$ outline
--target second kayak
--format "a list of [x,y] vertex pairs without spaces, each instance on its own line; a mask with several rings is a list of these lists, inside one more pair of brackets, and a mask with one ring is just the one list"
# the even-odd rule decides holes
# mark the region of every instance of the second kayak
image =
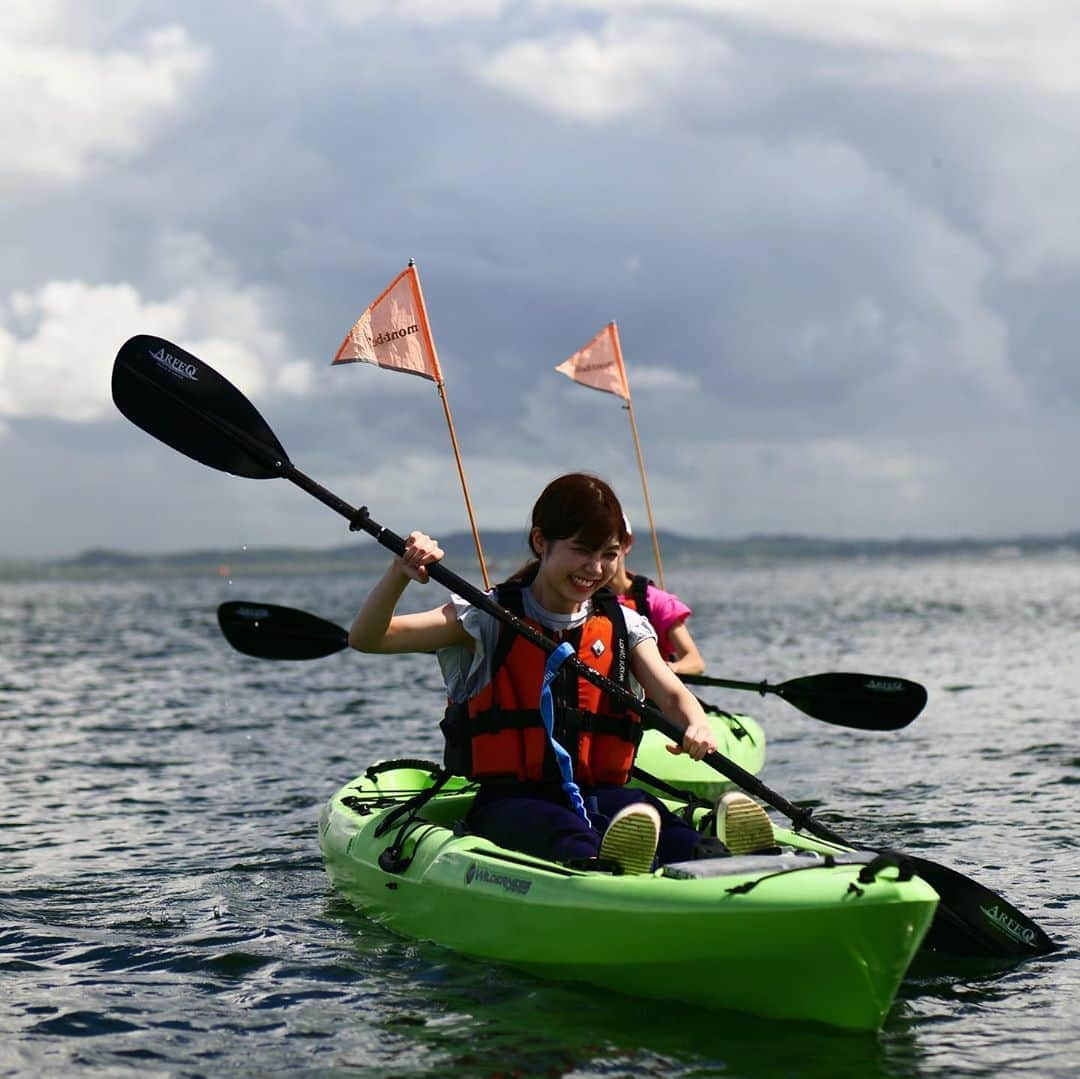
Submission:
[[[672,786],[707,800],[713,800],[732,786],[729,780],[704,763],[695,761],[686,754],[672,754],[667,748],[673,744],[668,737],[655,730],[647,730],[643,735],[635,760],[635,768]],[[749,772],[757,775],[764,765],[766,753],[766,735],[760,724],[750,716],[708,708],[706,712],[717,740],[717,748],[720,753]],[[633,784],[663,794],[643,777],[635,777]]]

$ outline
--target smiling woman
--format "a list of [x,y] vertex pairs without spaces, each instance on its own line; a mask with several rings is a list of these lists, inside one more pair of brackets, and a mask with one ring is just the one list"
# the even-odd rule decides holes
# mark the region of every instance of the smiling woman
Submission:
[[[533,508],[529,545],[536,558],[510,578],[530,583],[534,594],[543,607],[553,612],[572,614],[600,587],[608,584],[614,575],[622,545],[627,541],[626,520],[612,491],[603,481],[583,473],[573,473],[558,478],[547,486]],[[542,565],[546,572],[538,573]]]
[[[534,505],[528,543],[535,558],[494,590],[496,601],[561,645],[548,661],[538,648],[471,603],[454,595],[446,605],[414,614],[393,613],[410,579],[424,583],[444,552],[432,538],[414,531],[380,582],[373,588],[352,626],[348,640],[356,650],[380,653],[437,652],[450,702],[443,724],[449,768],[481,784],[467,822],[473,832],[511,849],[562,862],[580,863],[609,858],[628,872],[648,872],[653,866],[726,851],[716,840],[703,837],[651,795],[626,787],[641,731],[641,720],[601,687],[559,665],[571,656],[624,691],[636,680],[682,734],[681,749],[697,760],[716,749],[716,737],[697,700],[670,671],[658,652],[655,632],[642,615],[622,607],[607,589],[627,537],[624,514],[612,489],[597,477],[575,472],[551,481]],[[772,836],[764,811],[745,798],[763,833]]]

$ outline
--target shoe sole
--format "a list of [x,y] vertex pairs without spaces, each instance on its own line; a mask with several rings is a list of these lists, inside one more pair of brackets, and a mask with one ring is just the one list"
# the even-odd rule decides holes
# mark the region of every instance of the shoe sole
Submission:
[[765,812],[759,805],[748,798],[739,798],[724,803],[724,835],[720,837],[735,857],[774,847],[776,842],[771,822]]
[[600,858],[617,863],[626,875],[641,875],[651,872],[658,839],[656,823],[651,816],[643,814],[629,814],[612,823],[604,834],[600,850]]

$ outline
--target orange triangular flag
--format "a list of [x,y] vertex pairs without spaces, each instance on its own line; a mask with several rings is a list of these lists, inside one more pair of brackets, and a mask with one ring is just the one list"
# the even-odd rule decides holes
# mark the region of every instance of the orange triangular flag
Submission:
[[555,369],[582,384],[601,391],[611,393],[629,401],[630,393],[623,363],[616,324],[612,321],[592,339],[586,346],[559,365]]
[[417,375],[442,385],[443,379],[428,322],[415,266],[411,265],[398,275],[382,294],[366,309],[351,329],[335,355],[332,365],[354,362],[364,362]]

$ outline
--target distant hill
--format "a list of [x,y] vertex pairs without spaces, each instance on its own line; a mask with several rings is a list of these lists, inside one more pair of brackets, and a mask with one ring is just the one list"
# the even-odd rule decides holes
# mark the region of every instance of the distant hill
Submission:
[[[318,572],[353,572],[377,569],[386,564],[390,554],[368,537],[358,537],[355,542],[329,548],[261,547],[203,549],[162,554],[144,554],[106,549],[90,549],[72,558],[36,561],[0,561],[0,576],[71,577],[197,575],[239,571],[284,574]],[[747,563],[806,559],[907,558],[977,555],[1000,558],[1062,552],[1080,555],[1080,531],[1052,537],[1035,536],[1000,539],[949,539],[841,540],[798,535],[753,535],[738,539],[691,538],[677,533],[660,531],[659,542],[665,567],[723,562]],[[521,530],[484,532],[483,541],[485,557],[492,575],[512,570],[527,559],[528,553]],[[464,574],[473,572],[477,565],[472,535],[466,532],[440,537],[449,566]],[[641,568],[648,573],[652,563],[651,542],[644,534],[638,537]]]

